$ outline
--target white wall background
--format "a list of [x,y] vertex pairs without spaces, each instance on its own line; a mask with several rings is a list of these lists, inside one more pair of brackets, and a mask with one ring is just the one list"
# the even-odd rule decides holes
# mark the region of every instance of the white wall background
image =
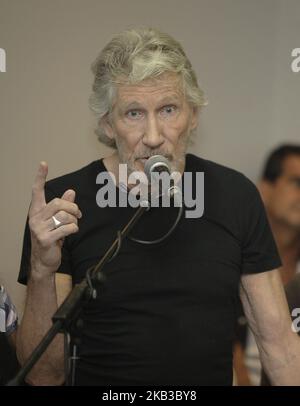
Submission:
[[145,25],[156,27],[173,35],[182,42],[193,64],[210,105],[202,112],[198,138],[192,149],[197,154],[239,170],[255,181],[259,173],[263,159],[269,150],[279,143],[286,141],[300,142],[300,116],[299,111],[300,75],[291,71],[291,50],[300,46],[300,0],[294,0],[77,0],[0,0],[0,47],[7,51],[7,73],[0,73],[0,118],[1,154],[0,158],[1,202],[0,253],[1,257],[0,282],[6,285],[21,313],[24,293],[24,289],[16,283],[20,259],[23,229],[30,198],[32,182],[39,160],[47,160],[50,167],[50,178],[72,171],[105,154],[107,150],[98,143],[93,133],[93,119],[87,104],[92,79],[90,65],[98,53],[114,34],[128,27]]

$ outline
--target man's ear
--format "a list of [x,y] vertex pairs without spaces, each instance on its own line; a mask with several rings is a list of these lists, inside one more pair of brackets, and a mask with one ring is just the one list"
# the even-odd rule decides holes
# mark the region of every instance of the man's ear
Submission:
[[111,139],[114,139],[114,131],[112,126],[111,119],[109,116],[109,113],[108,113],[100,119],[99,123],[100,125],[103,129],[107,137]]
[[197,127],[198,123],[199,109],[196,107],[192,107],[191,116],[191,121],[190,130],[194,130]]

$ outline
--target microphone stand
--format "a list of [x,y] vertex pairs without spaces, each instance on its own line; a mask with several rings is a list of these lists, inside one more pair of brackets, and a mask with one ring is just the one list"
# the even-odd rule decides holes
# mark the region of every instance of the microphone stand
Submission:
[[[87,270],[86,277],[81,283],[75,286],[62,304],[57,310],[52,319],[53,325],[48,331],[34,350],[29,358],[22,367],[16,376],[5,385],[8,386],[18,386],[23,384],[25,378],[30,371],[48,347],[58,333],[65,333],[65,344],[67,339],[67,335],[74,327],[80,328],[81,320],[78,318],[82,309],[83,305],[91,299],[95,299],[97,294],[93,284],[96,283],[101,284],[106,280],[102,270],[105,264],[113,259],[118,254],[123,240],[141,217],[145,211],[149,210],[150,206],[148,201],[141,201],[141,205],[124,228],[120,231],[118,231],[118,235],[116,239],[98,263]],[[75,360],[76,358],[76,346],[75,348]]]

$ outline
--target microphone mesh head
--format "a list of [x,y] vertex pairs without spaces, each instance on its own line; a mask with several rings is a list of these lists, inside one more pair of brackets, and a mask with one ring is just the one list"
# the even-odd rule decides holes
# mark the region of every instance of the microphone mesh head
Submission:
[[170,174],[171,170],[169,160],[163,156],[159,155],[154,155],[147,160],[145,164],[144,171],[147,177],[149,182],[151,182],[151,173],[156,172],[167,172]]

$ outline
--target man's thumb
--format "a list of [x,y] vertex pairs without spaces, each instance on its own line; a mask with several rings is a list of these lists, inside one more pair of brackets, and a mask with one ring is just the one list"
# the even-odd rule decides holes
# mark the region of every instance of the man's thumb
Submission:
[[74,202],[75,200],[75,198],[76,194],[74,190],[70,189],[66,191],[65,191],[61,198],[61,199],[66,200],[70,202]]

